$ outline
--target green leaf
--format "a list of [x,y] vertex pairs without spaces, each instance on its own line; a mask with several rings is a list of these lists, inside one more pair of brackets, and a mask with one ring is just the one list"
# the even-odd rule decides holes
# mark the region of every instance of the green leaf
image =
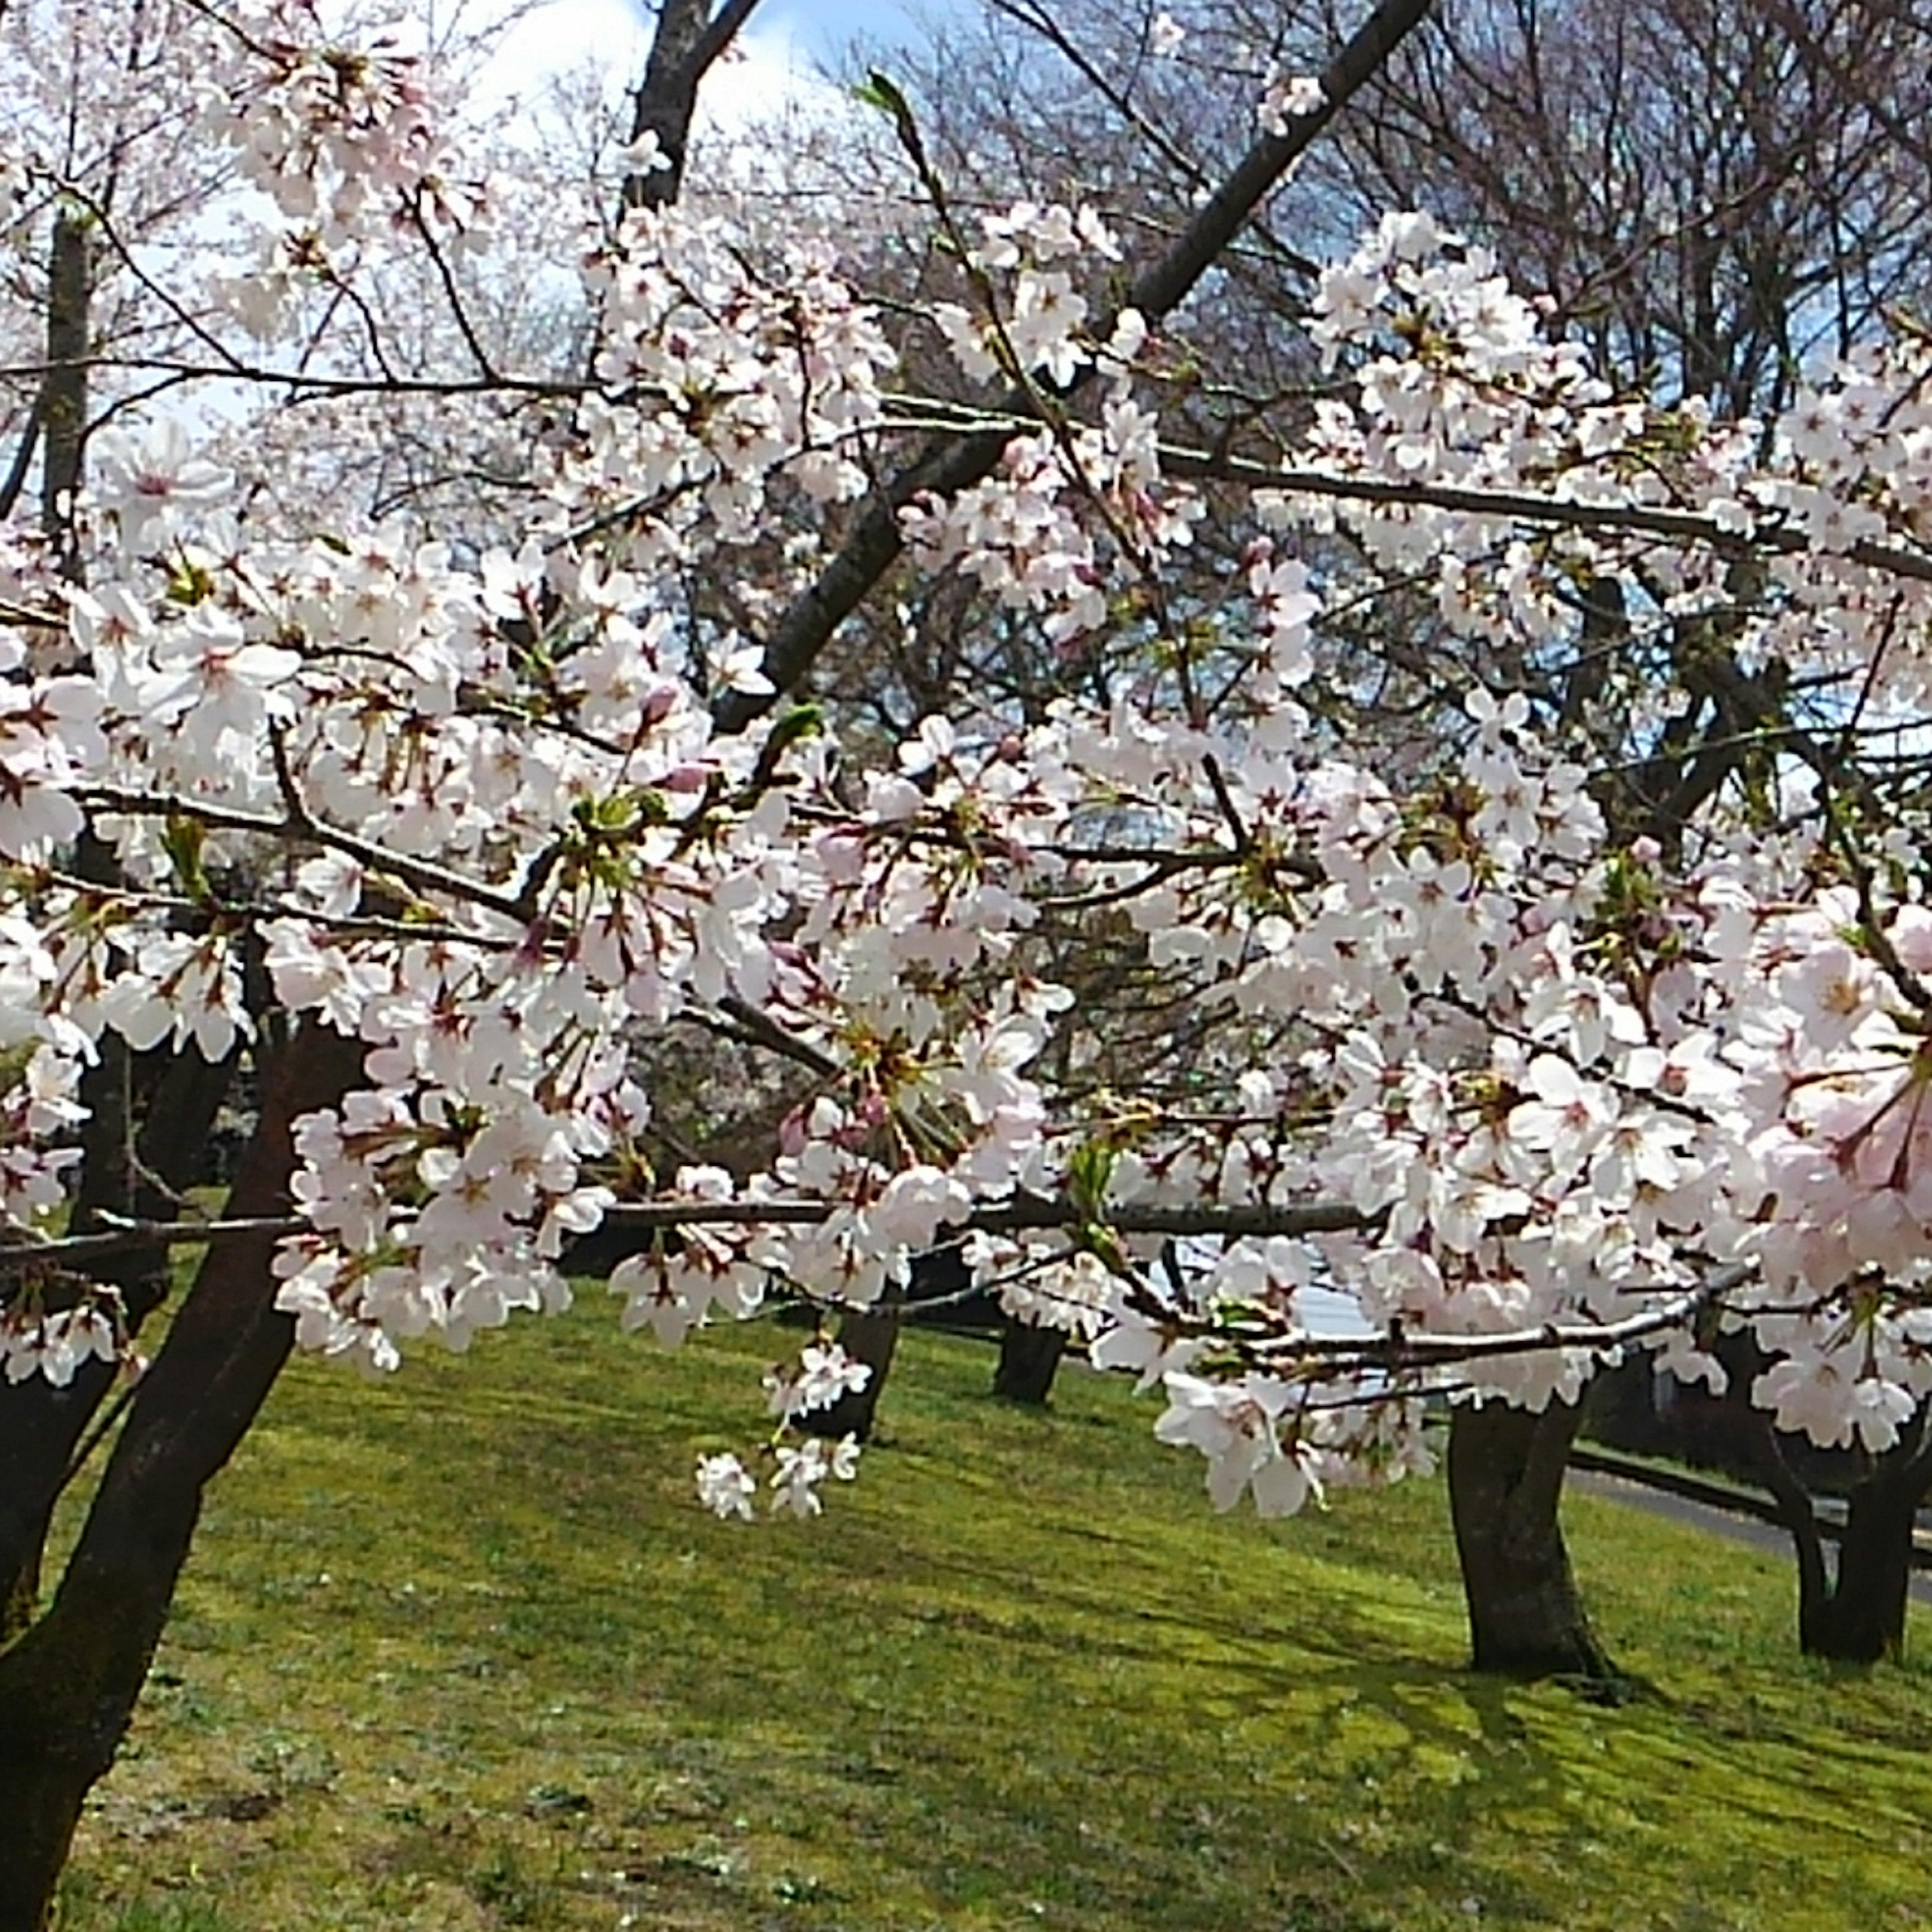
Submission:
[[1100,1220],[1116,1158],[1115,1150],[1100,1142],[1089,1140],[1075,1149],[1068,1163],[1067,1182],[1070,1196],[1083,1216]]
[[888,76],[876,69],[853,89],[856,99],[886,114],[892,121],[902,147],[922,176],[927,172],[927,163],[912,106],[904,94]]
[[206,828],[199,820],[178,814],[167,818],[160,842],[176,878],[187,896],[203,902],[212,896],[202,859],[206,841]]
[[896,122],[910,118],[910,108],[903,93],[890,78],[878,70],[871,70],[864,81],[854,84],[851,89],[854,97],[863,104],[871,106],[886,113]]

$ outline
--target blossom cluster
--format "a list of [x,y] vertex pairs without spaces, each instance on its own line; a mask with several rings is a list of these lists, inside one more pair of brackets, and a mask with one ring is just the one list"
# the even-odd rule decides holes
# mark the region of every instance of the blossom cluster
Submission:
[[804,242],[767,268],[754,268],[722,223],[694,222],[675,210],[631,212],[616,238],[587,256],[584,280],[603,322],[595,372],[599,389],[581,404],[552,489],[574,520],[621,520],[628,538],[616,550],[633,567],[664,568],[709,544],[751,543],[767,520],[767,490],[786,480],[818,505],[848,500],[864,490],[866,437],[883,419],[880,382],[896,360],[875,316],[834,272],[830,250],[820,242]]
[[202,85],[203,114],[209,133],[235,148],[248,183],[270,197],[284,218],[312,226],[323,243],[354,241],[375,220],[394,222],[406,208],[435,211],[460,233],[472,211],[460,206],[438,171],[448,162],[425,62],[386,38],[344,42],[320,37],[320,18],[308,0],[259,0],[230,21],[225,59]]

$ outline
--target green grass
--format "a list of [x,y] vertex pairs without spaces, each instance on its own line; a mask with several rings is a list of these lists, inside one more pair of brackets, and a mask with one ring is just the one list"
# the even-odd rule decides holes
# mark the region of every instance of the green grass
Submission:
[[898,1932],[1036,1927],[1190,1932],[1430,1932],[1453,1927],[1896,1932],[1932,1924],[1932,1677],[1913,1667],[1838,1677],[1796,1658],[1786,1566],[1604,1502],[1574,1500],[1568,1518],[1583,1582],[1612,1646],[1659,1694],[1620,1708],[1470,1676],[1441,1488],[1428,1483],[1277,1526],[1210,1514],[1197,1462],[1151,1442],[1152,1406],[1074,1370],[1045,1418],[986,1400],[990,1358],[971,1345],[912,1336],[887,1398],[888,1438],[818,1525],[722,1526],[698,1511],[689,1484],[697,1450],[742,1442],[755,1426],[757,1363],[782,1345],[769,1330],[715,1334],[676,1358],[617,1335],[598,1295],[581,1315],[490,1338],[466,1361],[425,1358],[383,1387],[298,1364],[217,1491],[124,1759],[91,1808],[64,1899],[67,1932],[295,1932],[295,1928],[673,1928],[696,1932]]

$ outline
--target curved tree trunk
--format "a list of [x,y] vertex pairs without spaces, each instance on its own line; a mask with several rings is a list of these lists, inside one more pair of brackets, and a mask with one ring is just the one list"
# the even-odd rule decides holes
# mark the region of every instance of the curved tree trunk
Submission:
[[[137,1702],[198,1519],[203,1492],[257,1414],[291,1346],[292,1323],[274,1310],[273,1239],[254,1236],[211,1246],[164,1342],[140,1385],[59,1586],[46,1610],[0,1651],[0,1929],[40,1932],[86,1793],[110,1766]],[[236,1216],[275,1216],[287,1212],[294,1118],[338,1100],[360,1070],[361,1047],[332,1033],[304,1025],[266,1070],[260,1117],[229,1199]]]
[[1798,1642],[1804,1654],[1841,1662],[1868,1664],[1903,1656],[1918,1510],[1932,1483],[1932,1440],[1923,1411],[1912,1432],[1894,1449],[1879,1456],[1850,1490],[1835,1566],[1827,1562],[1824,1533],[1810,1495],[1791,1467],[1767,1416],[1757,1418],[1758,1460],[1792,1534],[1798,1564]]
[[[1832,1593],[1832,1580],[1826,1553],[1824,1536],[1811,1496],[1795,1472],[1784,1452],[1768,1414],[1751,1409],[1748,1424],[1759,1470],[1778,1502],[1785,1524],[1792,1539],[1798,1575],[1798,1630],[1801,1651],[1808,1654],[1819,1654],[1824,1619]],[[1742,1385],[1734,1372],[1731,1384],[1733,1390]]]
[[[171,1218],[178,1192],[197,1178],[215,1113],[227,1090],[232,1063],[212,1068],[199,1055],[136,1054],[110,1031],[82,1078],[83,1165],[68,1232],[82,1233],[103,1226],[103,1210],[146,1220]],[[2,513],[9,514],[36,434],[41,446],[40,522],[63,576],[77,584],[82,577],[77,520],[88,424],[92,306],[96,294],[96,223],[76,210],[58,214],[51,233],[45,307],[46,370]],[[0,1648],[26,1628],[38,1612],[43,1556],[55,1506],[115,1378],[110,1366],[91,1360],[59,1389],[38,1378],[0,1390]],[[120,1290],[126,1327],[135,1333],[166,1295],[170,1277],[166,1253],[150,1250],[105,1258],[95,1275]],[[73,863],[81,877],[111,886],[121,879],[115,854],[90,830],[80,837]]]
[[1581,1405],[1552,1403],[1539,1414],[1492,1401],[1480,1407],[1459,1406],[1451,1417],[1448,1468],[1452,1516],[1469,1616],[1474,1666],[1479,1670],[1525,1676],[1574,1674],[1610,1680],[1617,1674],[1592,1629],[1574,1582],[1558,1519],[1558,1506],[1568,1454],[1581,1420]]
[[[70,1476],[87,1432],[110,1396],[116,1375],[111,1365],[91,1360],[61,1388],[38,1378],[0,1388],[0,1647],[31,1622],[37,1609],[44,1551],[56,1504]],[[155,1074],[130,1176],[117,1171],[130,1164],[124,1153],[104,1158],[92,1141],[70,1230],[77,1233],[104,1226],[99,1210],[105,1207],[143,1220],[172,1219],[178,1193],[202,1177],[214,1118],[231,1083],[234,1060],[212,1065],[195,1054],[166,1054],[165,1067],[133,1058],[110,1036],[91,1076],[111,1066]],[[172,1274],[165,1250],[136,1249],[100,1258],[93,1272],[120,1289],[127,1328],[136,1334],[166,1296]]]
[[1002,1326],[1000,1353],[992,1390],[995,1396],[1035,1407],[1046,1405],[1069,1337],[1064,1329],[1025,1322],[1009,1316]]

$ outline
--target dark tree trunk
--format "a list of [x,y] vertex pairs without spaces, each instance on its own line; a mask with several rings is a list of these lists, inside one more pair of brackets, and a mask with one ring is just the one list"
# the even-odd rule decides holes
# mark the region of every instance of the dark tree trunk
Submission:
[[[45,316],[46,365],[28,435],[42,441],[40,521],[64,577],[77,581],[80,574],[76,520],[87,430],[94,269],[90,223],[76,212],[56,216],[50,238]],[[31,1620],[37,1605],[42,1550],[51,1513],[72,1453],[112,1379],[104,1364],[89,1364],[63,1391],[38,1382],[25,1392],[0,1398],[0,1645],[6,1642]],[[98,1070],[90,1070],[82,1081],[84,1100],[89,1079],[98,1083]],[[80,857],[83,866],[94,841],[83,838]]]
[[[46,1610],[0,1651],[0,1927],[5,1932],[40,1932],[86,1792],[110,1766],[136,1706],[198,1518],[204,1490],[254,1419],[289,1352],[292,1324],[274,1310],[273,1240],[260,1236],[221,1242],[211,1247],[162,1346],[139,1386],[59,1586]],[[294,1117],[338,1100],[359,1070],[361,1048],[332,1033],[304,1025],[266,1070],[260,1119],[240,1166],[229,1204],[237,1216],[274,1216],[287,1212]]]
[[50,253],[46,315],[46,370],[36,411],[42,440],[40,520],[43,531],[53,542],[62,574],[77,580],[80,566],[76,519],[88,424],[92,302],[95,290],[93,222],[87,214],[77,211],[58,214],[54,223]]
[[[97,1360],[84,1365],[64,1388],[36,1377],[17,1384],[0,1384],[0,1646],[31,1622],[37,1607],[44,1552],[56,1505],[69,1478],[86,1432],[115,1385],[116,1370]],[[100,1228],[103,1208],[147,1220],[172,1219],[179,1192],[202,1178],[214,1119],[232,1079],[233,1060],[212,1066],[196,1054],[166,1054],[165,1066],[130,1059],[121,1042],[104,1040],[100,1063],[83,1077],[83,1096],[88,1080],[116,1064],[131,1078],[136,1070],[149,1075],[144,1120],[130,1162],[124,1142],[110,1150],[91,1140],[71,1226],[74,1233]],[[128,1328],[136,1334],[166,1297],[172,1274],[165,1250],[140,1249],[102,1258],[91,1271],[120,1289]]]
[[1825,1535],[1811,1496],[1792,1468],[1768,1416],[1755,1418],[1759,1467],[1777,1498],[1794,1543],[1798,1569],[1799,1645],[1804,1654],[1840,1662],[1868,1664],[1903,1657],[1918,1510],[1932,1483],[1932,1431],[1923,1408],[1905,1438],[1893,1449],[1876,1456],[1848,1493],[1846,1523],[1839,1543],[1835,1567],[1827,1562]]
[[1870,1664],[1903,1656],[1916,1510],[1925,1485],[1922,1479],[1908,1484],[1899,1480],[1898,1472],[1885,1470],[1881,1467],[1852,1490],[1832,1587],[1829,1593],[1808,1606],[1801,1603],[1801,1646],[1806,1654],[1844,1662]]
[[[1832,1580],[1826,1557],[1823,1534],[1812,1498],[1787,1460],[1768,1414],[1750,1408],[1744,1418],[1756,1454],[1757,1468],[1778,1503],[1786,1526],[1792,1535],[1798,1574],[1798,1627],[1801,1650],[1808,1654],[1817,1654],[1822,1620],[1832,1592]],[[1746,1385],[1733,1369],[1726,1400],[1744,1408],[1739,1391]]]
[[1664,1451],[1666,1431],[1657,1401],[1654,1363],[1648,1353],[1639,1353],[1610,1370],[1601,1372],[1593,1379],[1586,1398],[1584,1432],[1592,1441],[1636,1454],[1656,1454]]
[[[104,1210],[148,1220],[171,1217],[177,1193],[197,1178],[210,1127],[230,1079],[231,1064],[212,1069],[196,1055],[136,1055],[111,1031],[100,1040],[99,1058],[82,1075],[80,1097],[89,1111],[82,1134],[83,1163],[69,1231],[82,1234],[102,1226]],[[23,1630],[37,1612],[44,1547],[55,1506],[88,1429],[115,1384],[110,1366],[91,1360],[62,1389],[38,1378],[0,1388],[0,1647]],[[46,316],[46,368],[34,416],[43,442],[40,520],[66,576],[77,581],[81,572],[75,524],[88,425],[92,307],[95,290],[95,224],[85,214],[64,212],[55,220],[50,251]],[[148,1250],[106,1258],[92,1272],[121,1292],[125,1324],[135,1333],[165,1296],[170,1278],[166,1252]],[[74,866],[82,878],[110,886],[121,882],[116,856],[90,830],[80,839]]]
[[643,80],[633,93],[630,138],[634,142],[648,134],[656,135],[666,166],[651,172],[632,174],[625,183],[624,202],[628,208],[659,208],[675,202],[680,190],[698,88],[705,75],[754,12],[760,0],[726,0],[714,16],[710,0],[663,0]]
[[1539,1414],[1492,1401],[1480,1407],[1457,1407],[1452,1416],[1448,1462],[1452,1516],[1468,1611],[1474,1665],[1478,1670],[1529,1676],[1569,1673],[1609,1680],[1617,1674],[1592,1630],[1574,1582],[1558,1518],[1558,1505],[1570,1449],[1581,1420],[1580,1405],[1552,1403]]
[[903,1322],[903,1292],[896,1284],[888,1287],[874,1309],[845,1313],[839,1323],[838,1340],[848,1354],[868,1366],[872,1372],[863,1390],[847,1394],[828,1408],[809,1412],[800,1418],[800,1426],[811,1434],[836,1440],[850,1435],[862,1443],[869,1440],[874,1426],[878,1404],[895,1355]]
[[993,1394],[998,1397],[1034,1406],[1046,1406],[1069,1337],[1064,1329],[1024,1322],[1009,1316],[1003,1325],[999,1358],[993,1384]]

